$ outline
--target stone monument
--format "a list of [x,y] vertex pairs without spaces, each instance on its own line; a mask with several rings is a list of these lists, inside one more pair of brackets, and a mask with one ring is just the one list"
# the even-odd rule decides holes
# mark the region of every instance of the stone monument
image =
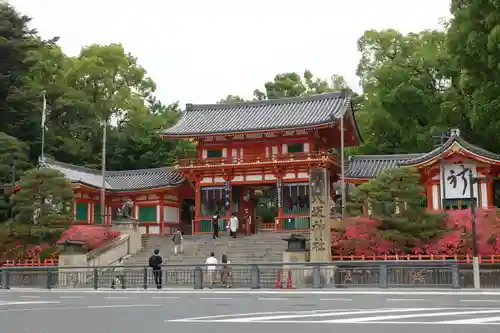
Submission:
[[319,168],[311,170],[310,181],[310,262],[331,262],[331,246],[330,217],[330,200],[329,173],[328,169]]

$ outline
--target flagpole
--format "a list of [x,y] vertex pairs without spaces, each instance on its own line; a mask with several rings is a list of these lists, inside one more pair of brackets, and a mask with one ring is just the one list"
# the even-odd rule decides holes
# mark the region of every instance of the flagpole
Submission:
[[42,93],[42,110],[41,129],[42,133],[41,144],[41,153],[40,158],[42,163],[44,161],[44,157],[45,139],[45,128],[47,103],[46,102],[46,93],[44,90]]

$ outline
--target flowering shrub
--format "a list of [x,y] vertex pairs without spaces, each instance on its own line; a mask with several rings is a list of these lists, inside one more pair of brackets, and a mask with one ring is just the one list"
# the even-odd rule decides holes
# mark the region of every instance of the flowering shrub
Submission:
[[98,248],[120,236],[120,231],[105,227],[90,225],[71,225],[67,230],[63,232],[57,244],[63,244],[67,241],[80,241],[84,243],[87,250],[92,250]]
[[[332,234],[332,254],[337,255],[377,255],[406,254],[397,243],[382,239],[382,233],[378,228],[377,221],[364,217],[357,217],[347,220],[345,231]],[[446,230],[444,234],[427,242],[422,242],[419,246],[412,249],[410,254],[421,255],[443,255],[472,254],[472,227],[470,210],[457,210],[448,212],[444,222]],[[476,228],[479,253],[485,255],[500,253],[500,222],[495,209],[477,209],[476,214]]]

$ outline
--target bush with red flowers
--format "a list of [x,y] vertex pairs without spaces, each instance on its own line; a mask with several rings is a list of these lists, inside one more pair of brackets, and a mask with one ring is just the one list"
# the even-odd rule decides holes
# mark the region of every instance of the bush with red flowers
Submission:
[[[420,244],[411,249],[407,249],[393,241],[384,239],[383,232],[379,230],[377,220],[365,217],[357,217],[348,219],[344,230],[332,234],[332,254],[337,255],[354,255],[358,256],[406,254],[423,255],[449,255],[472,254],[472,227],[470,210],[454,210],[447,212],[445,219],[445,232],[437,237],[427,240],[422,240]],[[496,209],[478,209],[476,213],[476,225],[479,254],[488,255],[500,253],[500,220],[497,216]]]
[[60,245],[63,244],[67,241],[80,241],[84,243],[85,249],[89,251],[98,248],[120,236],[120,231],[111,229],[112,228],[107,227],[92,225],[71,225],[67,230],[63,232],[60,238],[56,243]]

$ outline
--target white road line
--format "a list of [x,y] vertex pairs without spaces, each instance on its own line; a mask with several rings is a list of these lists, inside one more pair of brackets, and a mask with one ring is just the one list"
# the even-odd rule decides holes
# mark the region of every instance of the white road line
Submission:
[[388,301],[425,301],[425,299],[400,299],[399,299],[388,298],[384,300]]
[[162,304],[130,304],[122,305],[124,304],[120,305],[95,305],[87,306],[86,308],[90,309],[103,308],[120,308],[139,307],[155,307],[162,306]]
[[221,298],[213,297],[208,297],[206,298],[199,298],[202,300],[231,300],[234,298],[229,298],[219,297]]
[[19,298],[34,299],[38,299],[41,297],[39,296],[19,296]]
[[81,296],[60,296],[60,299],[82,299],[85,297]]
[[[300,318],[300,319],[312,317],[322,317],[345,316],[351,315],[374,314],[382,313],[399,312],[409,312],[426,311],[430,310],[426,308],[408,308],[406,309],[383,309],[377,310],[355,311],[346,311],[342,312],[332,311],[324,313],[316,313],[299,315],[295,314],[288,315],[284,315],[257,317],[242,318],[234,319],[230,319],[214,320],[214,322],[258,322],[268,320],[272,320],[291,319]],[[435,310],[443,310],[441,309],[432,309]]]
[[479,318],[467,319],[459,320],[445,321],[439,323],[450,324],[485,324],[487,323],[496,324],[500,325],[500,316],[493,316],[495,317]]
[[320,301],[351,301],[354,299],[344,298],[321,298]]
[[472,299],[470,300],[460,300],[460,302],[484,302],[499,303],[500,301],[500,300],[493,300],[489,299],[481,300],[476,299]]
[[495,310],[466,311],[446,312],[420,313],[416,314],[396,315],[379,316],[371,317],[352,318],[348,319],[327,320],[324,322],[331,323],[350,323],[371,322],[387,320],[398,319],[414,318],[435,317],[451,316],[468,315],[483,314],[496,313],[500,313],[500,308]]
[[[165,320],[165,322],[183,322],[200,321],[209,320],[210,322],[214,319],[229,318],[249,316],[263,315],[278,314],[305,314],[314,313],[329,312],[333,312],[336,310],[309,310],[305,311],[288,311],[266,312],[243,313],[233,314],[215,315],[211,316],[195,317],[186,318],[170,320]],[[337,311],[342,311],[341,309]]]
[[287,298],[258,298],[258,300],[263,301],[277,301],[290,300]]
[[180,299],[180,297],[170,296],[153,296],[152,299]]
[[57,301],[20,301],[18,302],[0,302],[0,306],[11,305],[26,305],[43,304],[58,304],[61,302]]
[[[399,321],[386,321],[379,322],[375,321],[376,322],[361,322],[355,324],[362,325],[371,325],[375,324],[384,325],[436,325],[460,325],[458,324],[441,322],[423,322]],[[325,324],[329,324],[328,322],[319,320],[306,321],[298,320],[281,320],[277,321],[273,320],[263,320],[265,321],[252,322],[255,323],[278,324],[320,324],[324,326]],[[495,323],[483,323],[475,324],[467,323],[459,324],[462,325],[466,324],[473,325],[500,325],[500,323],[493,322]],[[205,319],[204,320],[190,321],[185,321],[187,322],[210,323],[214,321]]]

